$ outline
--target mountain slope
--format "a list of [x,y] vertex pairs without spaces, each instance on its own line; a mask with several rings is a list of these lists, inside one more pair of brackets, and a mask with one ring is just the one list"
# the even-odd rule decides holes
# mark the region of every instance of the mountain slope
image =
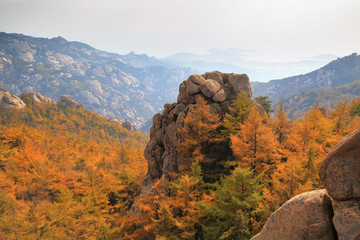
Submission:
[[128,120],[139,126],[163,108],[163,104],[170,101],[175,101],[179,83],[194,71],[189,68],[181,68],[153,57],[131,53],[127,55],[122,55],[101,51],[79,42],[70,42],[61,37],[49,39],[45,38],[37,38],[16,34],[0,33],[0,88],[13,92],[18,95],[22,92],[32,91],[40,93],[57,100],[61,95],[71,95],[75,100],[84,105],[88,109],[102,114],[108,117],[118,118],[122,120]]
[[285,99],[297,94],[308,90],[321,88],[325,89],[329,89],[347,84],[360,79],[360,55],[354,53],[350,55],[333,61],[321,68],[307,74],[295,76],[278,80],[273,80],[266,83],[252,82],[253,96],[268,96],[272,102],[276,102],[281,98]]
[[318,105],[323,108],[327,109],[331,109],[341,101],[349,100],[351,101],[355,99],[360,98],[360,80],[338,87],[331,89],[315,89],[304,92],[293,96],[285,100],[284,101],[287,111],[289,117],[292,118],[296,116],[300,116],[304,113],[309,111],[311,107]]

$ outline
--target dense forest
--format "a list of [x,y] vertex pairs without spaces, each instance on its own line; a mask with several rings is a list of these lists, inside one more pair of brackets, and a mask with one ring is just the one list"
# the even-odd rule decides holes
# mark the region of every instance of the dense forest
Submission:
[[[11,239],[247,239],[259,232],[270,214],[290,198],[302,192],[323,188],[318,176],[319,163],[330,149],[346,134],[360,127],[360,100],[343,101],[330,110],[315,106],[301,119],[289,120],[281,102],[277,106],[273,117],[269,117],[269,102],[264,98],[258,98],[261,108],[243,94],[239,94],[234,106],[230,107],[223,120],[209,112],[209,108],[204,101],[191,110],[184,122],[184,127],[178,130],[183,139],[178,146],[182,164],[179,172],[173,173],[172,180],[160,179],[150,192],[139,194],[139,189],[147,169],[147,163],[143,156],[143,150],[148,140],[147,136],[139,132],[132,133],[100,116],[84,109],[76,110],[66,107],[37,104],[26,98],[27,107],[22,110],[0,109],[0,238]],[[212,166],[214,160],[208,150],[213,145],[221,145],[228,149],[219,165],[221,170],[215,173],[207,166]]]

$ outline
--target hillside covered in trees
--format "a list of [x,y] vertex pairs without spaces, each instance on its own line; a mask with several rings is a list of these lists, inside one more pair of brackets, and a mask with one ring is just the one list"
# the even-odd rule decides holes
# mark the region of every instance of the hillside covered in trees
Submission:
[[[183,137],[177,149],[182,161],[180,170],[172,173],[171,181],[163,177],[153,185],[150,192],[138,192],[147,168],[143,153],[148,137],[139,132],[129,132],[118,124],[110,122],[87,110],[59,107],[53,104],[37,104],[26,98],[27,107],[20,110],[0,109],[0,235],[8,239],[230,239],[247,239],[259,232],[269,215],[290,198],[302,192],[322,188],[317,174],[319,163],[325,155],[344,135],[360,127],[360,101],[342,102],[328,111],[316,106],[306,113],[303,120],[293,121],[289,120],[282,104],[278,105],[274,118],[270,118],[265,111],[259,111],[259,106],[245,94],[239,94],[234,105],[229,107],[223,119],[211,112],[205,101],[198,99],[198,104],[190,110],[179,133]],[[208,146],[224,146],[228,149],[221,162],[216,162]],[[215,163],[217,171],[211,171]]]

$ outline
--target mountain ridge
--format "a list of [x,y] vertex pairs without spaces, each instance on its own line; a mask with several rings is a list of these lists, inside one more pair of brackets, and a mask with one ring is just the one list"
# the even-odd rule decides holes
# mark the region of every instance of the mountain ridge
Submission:
[[281,98],[285,99],[302,92],[313,89],[323,88],[328,89],[344,85],[360,79],[360,55],[355,53],[332,61],[323,67],[309,73],[276,80],[273,80],[266,83],[258,82],[252,82],[253,93],[255,97],[260,96],[268,96],[272,102],[277,102]]
[[142,124],[162,109],[164,103],[175,100],[175,94],[178,90],[178,84],[195,70],[188,68],[182,68],[146,55],[138,55],[133,53],[122,55],[98,50],[84,43],[68,41],[62,37],[50,38],[36,38],[20,34],[8,34],[1,31],[0,36],[0,88],[10,91],[18,95],[23,92],[38,92],[57,100],[62,95],[70,95],[77,101],[90,110],[111,118],[117,118],[123,120],[128,120],[138,126]]

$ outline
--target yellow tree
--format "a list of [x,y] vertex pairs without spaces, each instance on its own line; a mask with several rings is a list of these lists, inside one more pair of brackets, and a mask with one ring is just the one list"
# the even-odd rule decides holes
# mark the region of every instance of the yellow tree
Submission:
[[259,173],[269,169],[270,165],[274,164],[274,163],[278,157],[277,150],[277,145],[276,138],[270,126],[264,122],[268,119],[266,119],[257,111],[252,111],[249,116],[248,122],[241,126],[241,133],[240,137],[233,135],[231,137],[231,148],[235,156],[239,158],[239,166],[246,168],[250,167],[251,169],[255,169],[257,173]]
[[188,112],[187,116],[184,120],[184,127],[179,129],[182,139],[178,145],[177,149],[180,154],[181,163],[182,163],[181,167],[183,171],[189,172],[191,169],[192,163],[198,161],[202,161],[204,158],[204,154],[202,151],[203,146],[206,146],[209,142],[214,141],[215,137],[216,130],[219,125],[220,117],[216,115],[209,112],[209,105],[207,105],[204,99],[200,99],[197,105]]
[[278,104],[276,112],[276,118],[274,122],[274,125],[275,133],[277,136],[278,142],[282,145],[287,138],[290,131],[291,125],[291,121],[288,120],[287,115],[284,108],[284,102],[282,101],[281,100]]

